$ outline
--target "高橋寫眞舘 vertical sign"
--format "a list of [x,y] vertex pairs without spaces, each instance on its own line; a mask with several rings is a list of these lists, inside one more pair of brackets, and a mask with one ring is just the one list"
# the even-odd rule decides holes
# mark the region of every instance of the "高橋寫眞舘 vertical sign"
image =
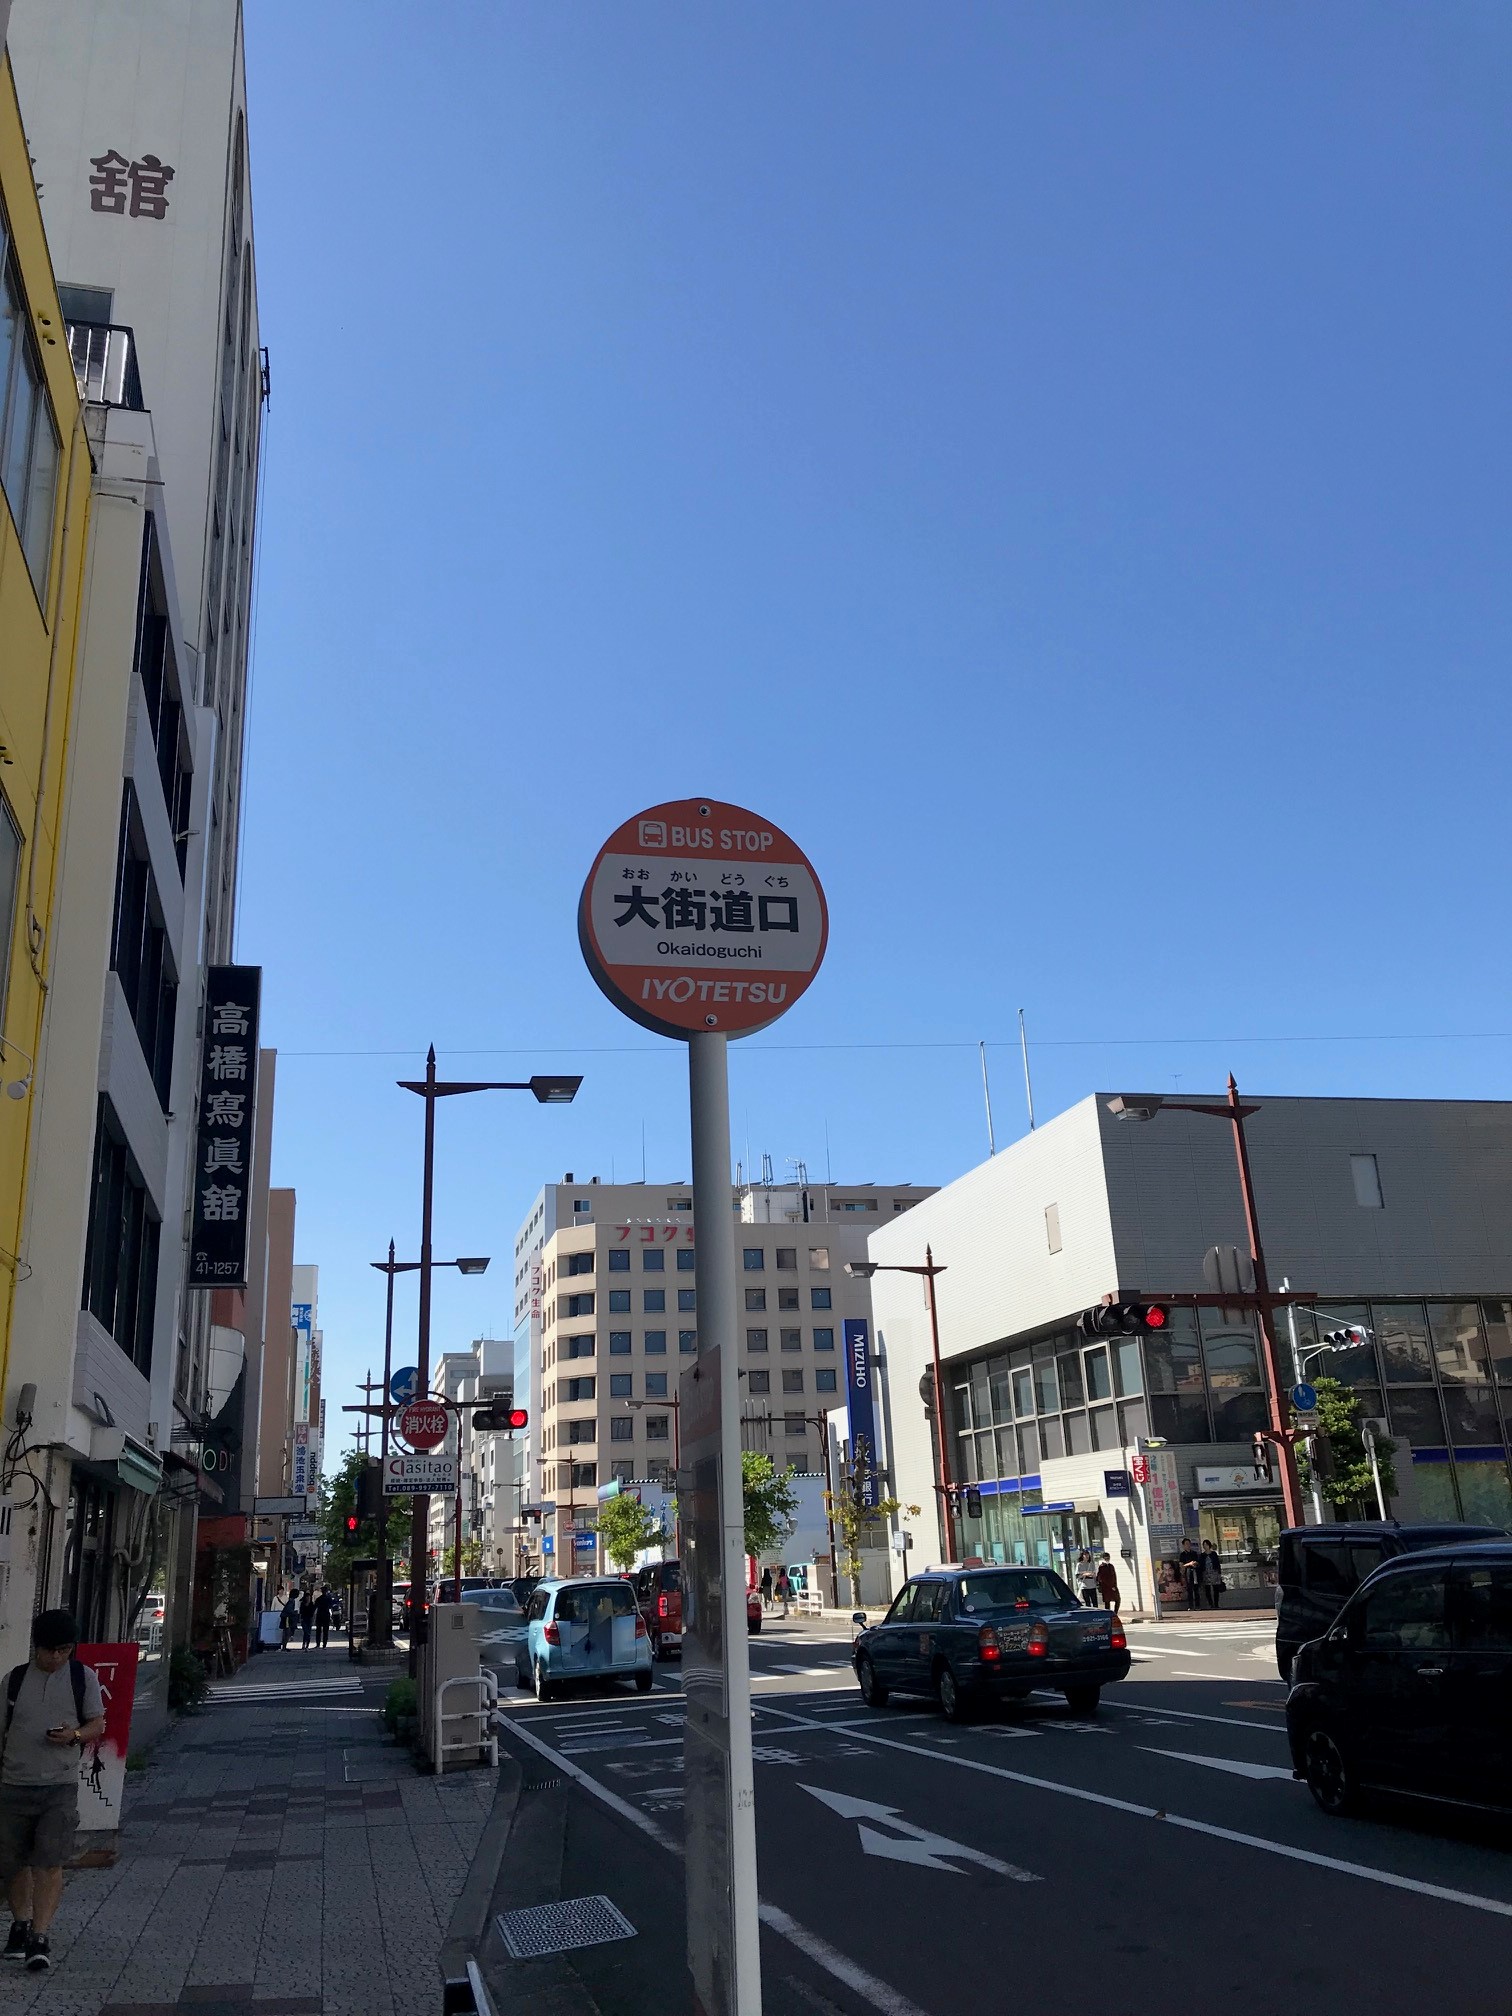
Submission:
[[206,1289],[244,1287],[247,1283],[247,1236],[257,1084],[258,1032],[261,968],[245,966],[212,966],[207,970],[201,1046],[201,1079],[192,1173],[192,1225],[187,1286]]

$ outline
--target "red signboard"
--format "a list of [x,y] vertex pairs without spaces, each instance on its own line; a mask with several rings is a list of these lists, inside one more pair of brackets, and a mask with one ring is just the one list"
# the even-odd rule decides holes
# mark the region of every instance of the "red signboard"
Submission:
[[813,982],[827,944],[827,909],[814,869],[796,843],[767,820],[736,806],[709,799],[665,802],[624,822],[606,841],[588,875],[579,904],[579,939],[589,970],[608,999],[643,1026],[674,1038],[707,1031],[738,1037],[764,1028],[780,1017]]
[[125,1772],[140,1646],[136,1642],[79,1644],[75,1655],[97,1674],[104,1702],[105,1732],[99,1739],[81,1748],[79,1769],[79,1825],[83,1831],[113,1831],[120,1827]]
[[1130,1471],[1134,1484],[1145,1485],[1149,1479],[1149,1462],[1145,1455],[1137,1453],[1131,1457]]
[[433,1401],[415,1401],[401,1410],[395,1424],[397,1434],[415,1450],[430,1451],[439,1447],[447,1440],[451,1416],[447,1408]]

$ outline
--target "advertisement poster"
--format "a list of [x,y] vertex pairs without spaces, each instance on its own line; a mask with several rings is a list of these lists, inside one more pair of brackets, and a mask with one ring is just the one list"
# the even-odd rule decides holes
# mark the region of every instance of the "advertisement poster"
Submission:
[[134,1642],[78,1645],[77,1657],[96,1672],[104,1701],[106,1728],[101,1739],[84,1747],[79,1768],[79,1827],[86,1832],[114,1831],[119,1828],[123,1801],[125,1769],[140,1647]]
[[864,1319],[847,1319],[843,1326],[846,1366],[849,1437],[853,1456],[864,1447],[867,1459],[861,1494],[865,1506],[874,1509],[882,1500],[881,1480],[876,1467],[877,1451],[875,1412],[868,1322]]

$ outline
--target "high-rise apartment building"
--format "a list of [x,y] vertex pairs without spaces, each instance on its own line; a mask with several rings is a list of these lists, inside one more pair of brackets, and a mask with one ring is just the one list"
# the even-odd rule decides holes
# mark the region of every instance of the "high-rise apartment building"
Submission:
[[[582,1534],[595,1523],[599,1487],[613,1481],[670,1484],[678,1457],[678,1381],[698,1352],[697,1238],[690,1185],[575,1183],[570,1177],[541,1191],[517,1236],[516,1393],[532,1413],[523,1495],[530,1518],[521,1526],[520,1555],[537,1566],[568,1558],[590,1567]],[[743,1444],[801,1472],[822,1468],[827,1415],[846,1404],[844,1324],[871,1314],[870,1283],[846,1273],[846,1262],[865,1259],[868,1232],[932,1194],[914,1185],[749,1185],[732,1186],[728,1235],[735,1243],[738,1275]]]

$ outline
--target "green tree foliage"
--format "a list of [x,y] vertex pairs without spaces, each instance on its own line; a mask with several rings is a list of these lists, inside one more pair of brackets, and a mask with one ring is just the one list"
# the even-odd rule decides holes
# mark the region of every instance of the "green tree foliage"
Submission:
[[[357,1482],[367,1459],[358,1450],[349,1451],[333,1478],[321,1477],[319,1508],[316,1521],[324,1544],[324,1579],[337,1589],[346,1582],[354,1559],[375,1559],[379,1550],[376,1520],[364,1520],[354,1537],[346,1531],[346,1519],[356,1511]],[[388,1500],[387,1539],[391,1558],[407,1554],[413,1502],[408,1496]]]
[[609,1559],[620,1570],[628,1570],[633,1564],[636,1554],[666,1541],[666,1530],[652,1512],[632,1493],[623,1490],[603,1502],[599,1509],[598,1530]]
[[794,1530],[798,1499],[792,1481],[795,1472],[790,1468],[779,1474],[770,1456],[754,1451],[742,1451],[742,1472],[745,1551],[756,1558],[777,1551]]
[[[462,1559],[461,1572],[463,1576],[475,1575],[483,1573],[483,1544],[479,1537],[465,1537],[462,1544]],[[456,1547],[453,1543],[444,1550],[440,1580],[454,1579],[457,1572],[455,1565]]]
[[879,1543],[885,1523],[903,1509],[913,1518],[921,1511],[918,1505],[905,1506],[895,1497],[882,1498],[875,1507],[865,1504],[866,1487],[871,1468],[869,1457],[864,1449],[848,1458],[837,1490],[825,1492],[825,1502],[835,1531],[838,1562],[850,1581],[853,1605],[861,1607],[862,1548]]
[[[1327,1437],[1332,1455],[1332,1477],[1319,1473],[1318,1486],[1321,1497],[1355,1517],[1375,1518],[1379,1515],[1370,1463],[1357,1417],[1361,1402],[1353,1388],[1334,1378],[1323,1376],[1312,1381],[1318,1396],[1318,1427]],[[1378,1436],[1375,1449],[1383,1493],[1388,1501],[1395,1495],[1394,1443]],[[1299,1476],[1305,1491],[1313,1487],[1312,1467],[1305,1444],[1297,1445]]]

